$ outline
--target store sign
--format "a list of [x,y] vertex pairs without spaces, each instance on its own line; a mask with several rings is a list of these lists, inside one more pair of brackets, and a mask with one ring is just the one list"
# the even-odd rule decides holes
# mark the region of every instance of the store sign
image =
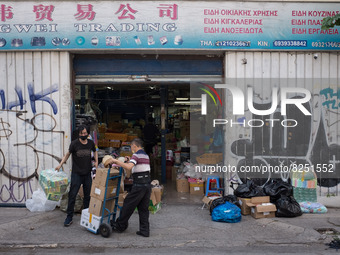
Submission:
[[324,17],[331,16],[338,14],[340,9],[340,3],[293,3],[251,2],[162,2],[149,1],[127,2],[108,1],[78,2],[15,2],[9,1],[0,3],[0,50],[34,50],[107,49],[215,49],[219,50],[232,49],[289,50],[338,50],[340,46],[339,28],[335,27],[328,30],[321,30],[321,22]]

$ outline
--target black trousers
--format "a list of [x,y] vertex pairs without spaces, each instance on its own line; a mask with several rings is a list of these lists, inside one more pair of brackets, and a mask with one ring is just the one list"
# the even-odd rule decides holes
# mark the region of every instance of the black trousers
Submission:
[[151,185],[147,184],[149,185],[143,186],[133,185],[130,194],[129,192],[126,198],[125,198],[123,206],[121,210],[120,217],[117,219],[116,224],[117,230],[122,231],[126,230],[128,226],[128,221],[136,208],[138,209],[139,217],[139,231],[148,236],[150,231],[149,226],[149,211],[148,209],[150,200],[151,190]]
[[79,175],[73,172],[71,174],[71,183],[70,190],[68,196],[68,201],[67,216],[72,218],[74,213],[74,207],[76,199],[76,197],[79,191],[81,184],[83,184],[83,188],[84,196],[83,205],[84,209],[89,208],[90,196],[92,182],[91,173],[90,173],[86,175]]

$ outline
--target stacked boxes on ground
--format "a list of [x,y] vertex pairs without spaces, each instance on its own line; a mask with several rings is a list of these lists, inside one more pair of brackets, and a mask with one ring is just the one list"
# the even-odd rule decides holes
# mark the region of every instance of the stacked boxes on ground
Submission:
[[270,218],[275,217],[276,206],[272,203],[270,203],[270,197],[268,196],[258,196],[260,197],[244,198],[238,198],[239,202],[241,206],[241,214],[244,215],[252,215],[255,219],[262,218]]

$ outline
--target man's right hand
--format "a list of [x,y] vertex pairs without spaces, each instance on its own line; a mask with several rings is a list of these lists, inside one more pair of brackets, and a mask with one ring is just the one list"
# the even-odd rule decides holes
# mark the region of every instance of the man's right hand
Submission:
[[61,165],[59,165],[54,169],[59,172],[59,171],[61,167]]

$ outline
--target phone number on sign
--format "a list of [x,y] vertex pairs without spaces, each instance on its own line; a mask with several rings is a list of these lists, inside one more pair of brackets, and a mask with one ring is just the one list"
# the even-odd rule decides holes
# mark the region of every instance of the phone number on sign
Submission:
[[307,41],[305,40],[277,40],[273,42],[274,47],[307,47]]
[[250,47],[250,42],[248,41],[239,41],[229,40],[227,41],[216,41],[215,45],[218,47],[224,47],[222,46],[227,47],[227,46],[230,47]]
[[326,173],[326,172],[330,173],[334,172],[334,165],[332,164],[318,164],[314,165],[306,164],[291,164],[291,166],[290,170],[293,172],[304,172],[308,171],[320,173],[321,172]]
[[328,47],[333,48],[339,48],[340,46],[340,42],[312,42],[312,47],[319,47],[323,48],[326,47],[330,48]]

